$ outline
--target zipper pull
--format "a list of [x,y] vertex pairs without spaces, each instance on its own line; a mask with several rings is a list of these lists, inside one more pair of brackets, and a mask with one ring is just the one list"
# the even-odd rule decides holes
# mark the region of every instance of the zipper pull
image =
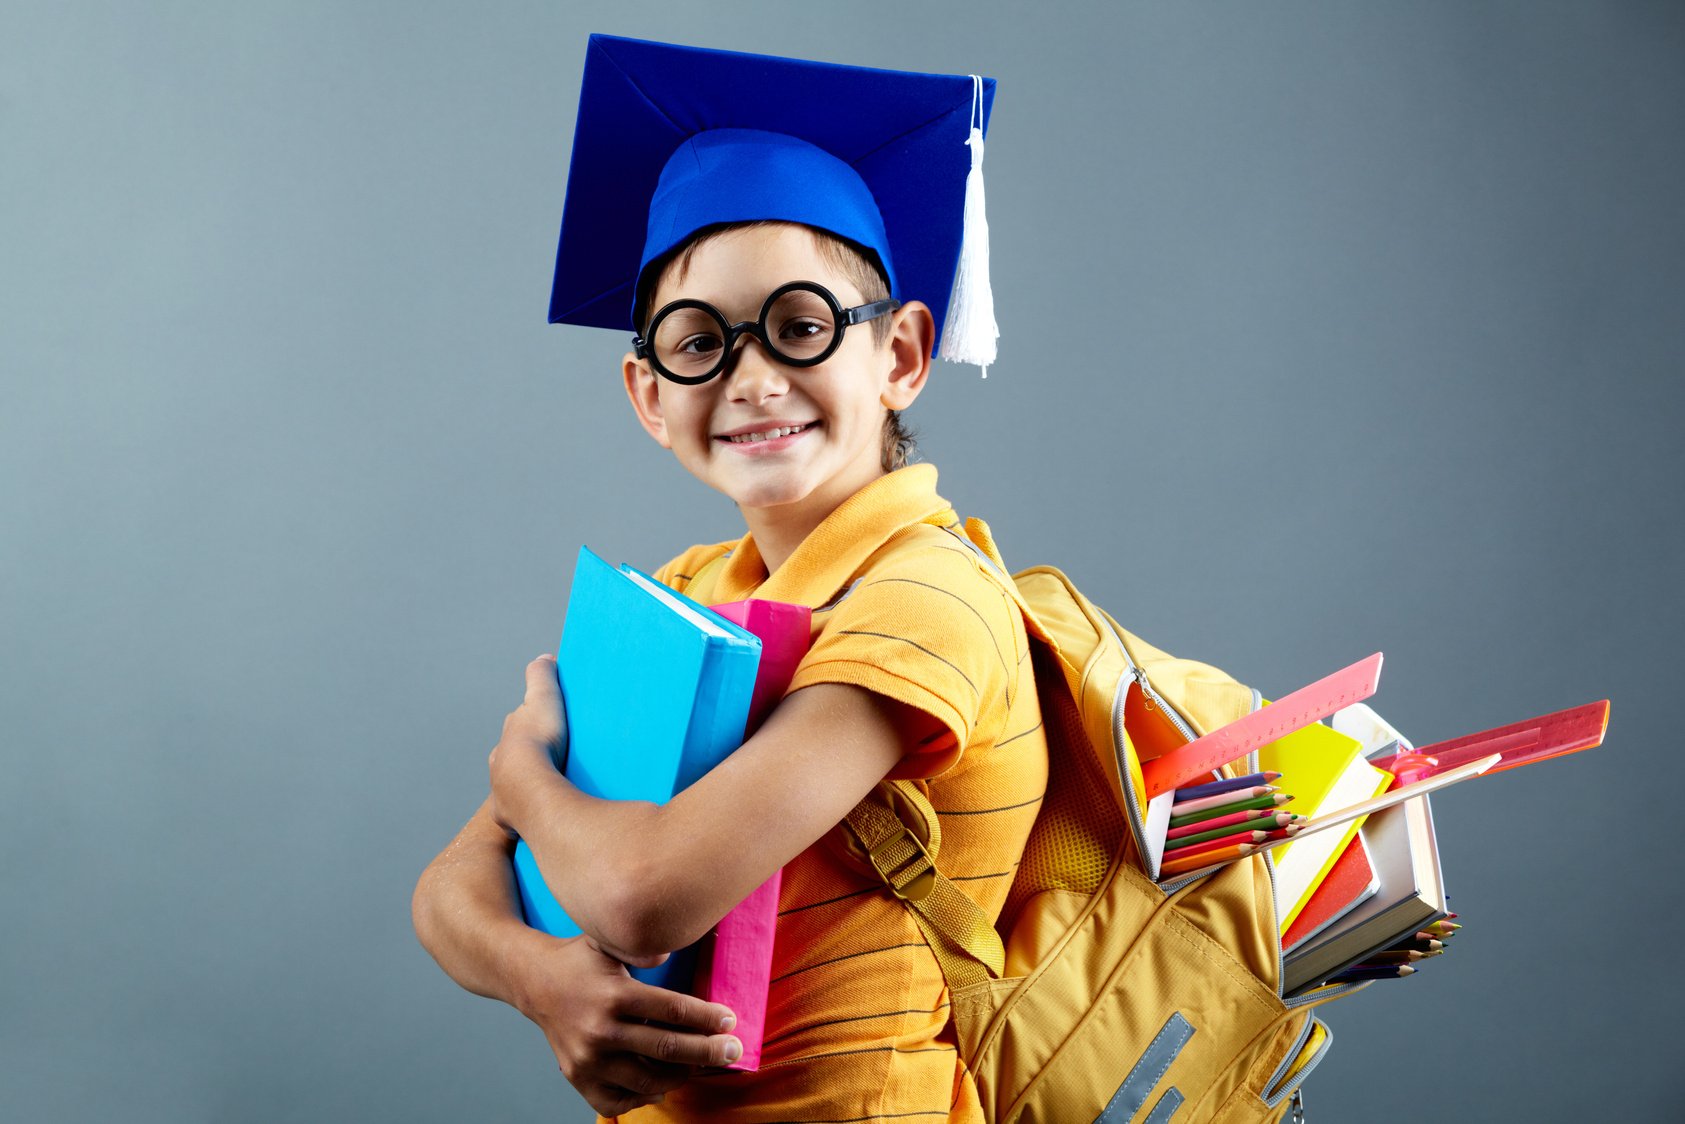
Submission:
[[1148,682],[1144,672],[1140,667],[1132,666],[1131,671],[1140,689],[1140,693],[1143,704],[1148,710],[1152,710],[1152,696]]
[[1291,1103],[1291,1121],[1295,1124],[1304,1124],[1305,1115],[1302,1089],[1296,1088],[1292,1094]]

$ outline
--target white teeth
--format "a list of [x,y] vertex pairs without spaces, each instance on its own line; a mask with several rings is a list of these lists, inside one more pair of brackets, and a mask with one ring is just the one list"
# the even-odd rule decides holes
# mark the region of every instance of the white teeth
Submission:
[[771,430],[731,436],[727,439],[736,443],[748,443],[769,440],[795,433],[804,429],[805,425],[775,428]]

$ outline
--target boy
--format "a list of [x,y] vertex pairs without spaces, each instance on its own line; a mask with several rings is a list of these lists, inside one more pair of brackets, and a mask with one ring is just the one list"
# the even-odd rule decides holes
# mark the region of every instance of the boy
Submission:
[[[527,665],[527,693],[489,759],[493,793],[417,884],[414,922],[425,946],[463,987],[514,1004],[543,1029],[566,1076],[600,1113],[654,1120],[982,1120],[976,1092],[954,1049],[942,972],[909,912],[845,843],[838,823],[885,777],[922,779],[939,814],[941,869],[992,922],[999,919],[1047,778],[1047,758],[1023,621],[977,555],[1000,561],[981,522],[962,522],[936,493],[933,467],[908,465],[897,416],[924,388],[960,254],[961,198],[993,83],[839,67],[592,37],[581,104],[551,320],[621,327],[629,304],[637,336],[621,372],[640,425],[692,474],[737,502],[748,531],[739,541],[689,549],[654,575],[705,604],[759,597],[813,607],[813,644],[774,714],[737,752],[665,806],[595,800],[576,791],[551,763],[566,730],[552,659]],[[762,1066],[755,1074],[695,1074],[737,1057],[727,1010],[630,980],[623,965],[649,965],[696,940],[779,867],[784,870]],[[516,834],[530,845],[550,888],[587,936],[560,942],[522,924],[508,861]]]

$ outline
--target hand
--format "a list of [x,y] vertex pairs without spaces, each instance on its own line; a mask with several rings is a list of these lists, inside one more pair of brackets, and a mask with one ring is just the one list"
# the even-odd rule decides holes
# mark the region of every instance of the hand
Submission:
[[529,987],[522,990],[515,1005],[543,1031],[566,1079],[600,1115],[612,1117],[662,1100],[665,1094],[686,1082],[699,1066],[723,1066],[741,1056],[741,1042],[725,1031],[736,1023],[731,1011],[723,1006],[632,980],[623,963],[601,950],[589,937],[578,937],[563,941],[545,941],[537,955],[521,967],[520,976]]
[[501,738],[489,756],[493,815],[506,830],[518,834],[525,796],[532,793],[534,770],[555,772],[566,759],[566,721],[554,657],[546,654],[528,663],[525,673],[526,691],[523,703],[504,720]]

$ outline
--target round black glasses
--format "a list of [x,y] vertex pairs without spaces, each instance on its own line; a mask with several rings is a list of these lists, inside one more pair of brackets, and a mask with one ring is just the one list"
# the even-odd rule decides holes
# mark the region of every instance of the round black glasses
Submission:
[[666,304],[652,317],[647,336],[633,337],[634,355],[649,361],[658,374],[674,382],[691,386],[706,382],[732,366],[739,337],[747,333],[759,341],[769,354],[790,367],[813,367],[830,357],[840,345],[847,327],[877,318],[901,307],[893,298],[844,309],[830,291],[815,282],[797,281],[780,286],[765,299],[757,320],[731,324],[719,310],[701,300],[685,299]]

